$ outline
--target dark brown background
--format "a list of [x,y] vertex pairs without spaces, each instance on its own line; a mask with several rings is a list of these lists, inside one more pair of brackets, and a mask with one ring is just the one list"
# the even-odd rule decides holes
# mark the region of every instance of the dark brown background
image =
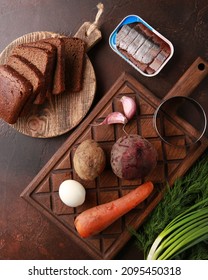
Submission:
[[[97,90],[93,108],[124,70],[130,73],[158,96],[163,97],[195,59],[200,56],[208,61],[208,2],[204,0],[176,0],[172,1],[164,0],[112,0],[103,1],[105,10],[101,19],[101,31],[104,38],[88,53],[95,70],[97,79]],[[61,136],[51,139],[37,139],[22,135],[0,120],[0,259],[91,259],[88,255],[69,239],[71,238],[65,234],[44,216],[20,198],[20,194],[30,182],[73,131]],[[50,31],[73,35],[84,21],[93,21],[97,11],[98,0],[32,0],[0,0],[0,52],[12,41],[27,33],[35,31]],[[137,14],[170,40],[175,48],[174,56],[158,76],[151,78],[143,77],[110,49],[108,42],[109,35],[120,21],[129,14]],[[136,247],[132,239],[115,258],[120,259],[142,259],[143,255]],[[207,90],[208,82],[206,78],[193,95],[204,107],[207,114],[208,104]]]

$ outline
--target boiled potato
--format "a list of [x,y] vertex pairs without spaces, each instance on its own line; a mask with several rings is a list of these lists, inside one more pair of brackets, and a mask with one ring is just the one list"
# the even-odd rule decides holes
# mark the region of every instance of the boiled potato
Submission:
[[98,176],[101,174],[105,167],[106,161],[105,153],[104,152],[97,142],[91,139],[87,139],[80,144],[76,150],[74,155],[73,162],[74,168],[79,177],[84,180],[88,181],[93,180]]

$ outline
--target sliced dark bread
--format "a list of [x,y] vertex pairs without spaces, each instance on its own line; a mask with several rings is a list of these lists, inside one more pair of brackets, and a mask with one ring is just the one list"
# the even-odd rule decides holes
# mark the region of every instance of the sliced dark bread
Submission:
[[67,90],[74,92],[78,92],[82,89],[83,83],[83,75],[85,56],[85,45],[84,41],[78,38],[73,38],[67,37],[69,38],[62,38],[64,39],[65,47],[65,68],[66,66],[65,75],[65,81]]
[[53,71],[54,55],[54,53],[48,50],[40,48],[20,45],[16,47],[15,47],[12,53],[12,55],[18,55],[22,57],[32,64],[36,66],[42,74],[45,80],[44,84],[41,91],[36,98],[34,103],[37,104],[41,104],[45,101],[46,95],[49,85],[49,83],[51,79],[51,75]]
[[53,89],[54,78],[56,65],[57,59],[57,50],[56,46],[55,46],[49,42],[48,42],[44,40],[37,40],[39,41],[30,42],[23,44],[22,45],[22,46],[31,47],[35,47],[50,51],[53,55],[53,59],[51,71],[50,78],[48,81],[48,94],[49,96]]
[[30,82],[23,76],[11,67],[7,65],[1,65],[0,68],[0,117],[5,121],[10,124],[14,124],[17,120],[21,113],[28,99],[31,95],[33,88]]
[[46,38],[48,39],[43,39],[35,42],[27,43],[28,46],[36,46],[42,48],[50,49],[49,45],[55,48],[56,48],[57,54],[54,67],[53,86],[51,90],[52,94],[59,94],[65,91],[65,46],[64,42],[62,38]]
[[44,78],[41,72],[37,68],[37,67],[30,63],[24,58],[20,56],[16,55],[10,55],[6,64],[10,66],[18,72],[28,80],[32,84],[33,88],[33,94],[31,94],[30,100],[27,102],[30,102],[32,104],[35,100],[37,96],[40,92],[44,84]]
[[56,52],[56,47],[51,44],[48,42],[46,42],[42,40],[37,40],[39,41],[28,42],[21,45],[24,46],[37,47],[39,48],[46,49],[52,52]]
[[57,48],[57,59],[56,59],[54,75],[53,86],[52,93],[58,95],[56,94],[60,94],[65,91],[65,46],[64,42],[62,38],[50,38],[42,40],[51,44]]

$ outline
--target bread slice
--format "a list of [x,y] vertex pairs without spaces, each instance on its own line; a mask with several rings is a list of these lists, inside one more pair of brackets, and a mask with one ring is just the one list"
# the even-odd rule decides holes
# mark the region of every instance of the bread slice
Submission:
[[37,46],[37,47],[49,49],[49,45],[56,49],[57,52],[56,57],[54,64],[54,69],[53,82],[51,90],[52,94],[60,94],[65,91],[65,46],[64,42],[62,38],[47,38],[35,42],[29,43],[26,44],[29,46]]
[[53,87],[53,83],[54,79],[55,69],[57,58],[57,50],[56,46],[55,46],[48,42],[41,40],[37,40],[39,41],[30,42],[23,44],[22,45],[22,46],[29,47],[35,47],[40,48],[44,50],[47,50],[51,52],[53,56],[53,60],[51,64],[52,64],[51,68],[51,72],[49,78],[47,82],[48,84],[47,92],[47,96],[49,96],[52,91]]
[[1,65],[0,68],[0,117],[5,121],[10,124],[14,124],[17,120],[21,112],[24,108],[25,104],[30,96],[33,90],[31,83],[23,76],[11,67],[7,65]]
[[40,92],[44,84],[44,78],[42,74],[37,68],[37,67],[30,63],[24,58],[20,56],[16,55],[10,55],[6,64],[10,66],[18,72],[28,80],[32,84],[33,88],[33,94],[31,94],[30,101],[32,103],[34,102],[37,96]]
[[20,46],[15,47],[12,52],[12,55],[18,55],[22,57],[32,64],[35,65],[42,74],[45,80],[42,89],[36,98],[34,103],[37,104],[41,104],[45,101],[46,95],[46,93],[48,89],[49,83],[51,79],[51,73],[53,72],[54,54],[54,53],[48,50],[35,47],[31,47],[22,45],[18,45]]
[[22,46],[31,47],[36,47],[48,50],[52,52],[56,52],[56,47],[51,44],[50,43],[43,40],[39,40],[37,41],[29,42],[22,44]]
[[83,73],[84,69],[85,53],[85,45],[84,41],[78,38],[65,37],[67,38],[63,38],[65,45],[65,68],[66,66],[65,75],[65,81],[67,90],[74,92],[78,92],[82,89],[83,83]]
[[42,39],[38,41],[25,44],[26,45],[30,46],[34,46],[50,50],[50,48],[55,48],[57,53],[56,54],[56,58],[54,62],[54,69],[53,82],[52,86],[51,91],[54,94],[60,94],[65,91],[65,46],[64,42],[62,38],[45,38],[47,39]]
[[65,90],[65,45],[63,39],[64,38],[49,38],[47,39],[43,39],[43,41],[49,43],[57,48],[57,58],[56,60],[54,73],[53,84],[52,93],[56,95],[59,94],[63,93]]

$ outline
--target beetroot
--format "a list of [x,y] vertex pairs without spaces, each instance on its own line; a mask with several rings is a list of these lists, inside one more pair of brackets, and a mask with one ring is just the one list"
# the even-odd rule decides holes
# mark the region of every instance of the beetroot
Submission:
[[146,177],[155,167],[157,162],[157,154],[156,150],[152,144],[146,139],[138,135],[130,134],[130,135],[119,138],[112,148],[111,153],[111,166],[113,171],[118,177],[130,180],[133,179],[137,179]]

